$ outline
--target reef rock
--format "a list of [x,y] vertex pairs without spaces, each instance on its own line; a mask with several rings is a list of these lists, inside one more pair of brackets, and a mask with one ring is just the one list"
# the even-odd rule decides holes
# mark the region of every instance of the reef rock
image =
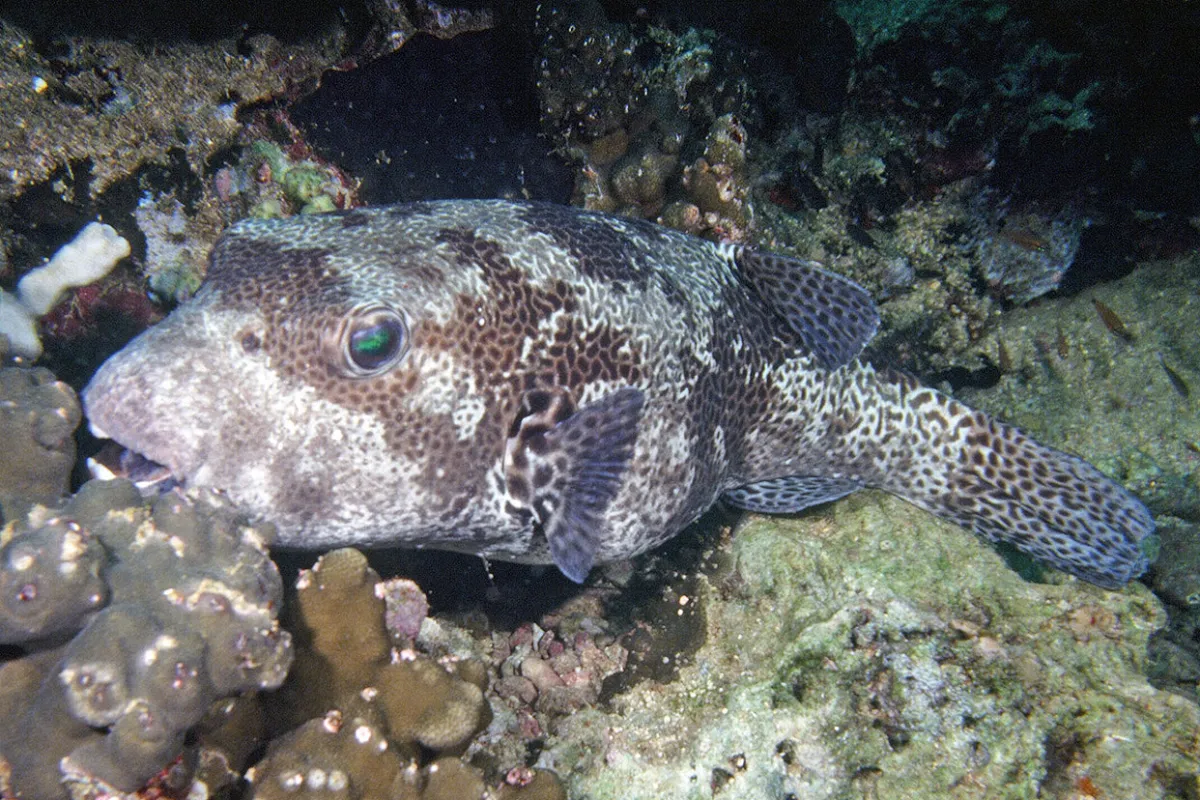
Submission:
[[1147,638],[1166,621],[1160,603],[1138,582],[1116,593],[1056,575],[1056,583],[1031,583],[1012,571],[992,549],[881,494],[867,493],[792,520],[754,518],[714,554],[698,579],[691,603],[703,606],[703,642],[694,653],[681,655],[675,680],[642,681],[600,708],[579,710],[552,723],[539,763],[561,769],[574,795],[600,800],[635,797],[711,798],[972,797],[1066,797],[1079,786],[1093,786],[1105,797],[1167,798],[1194,794],[1200,766],[1200,708],[1183,697],[1154,689],[1145,678]]

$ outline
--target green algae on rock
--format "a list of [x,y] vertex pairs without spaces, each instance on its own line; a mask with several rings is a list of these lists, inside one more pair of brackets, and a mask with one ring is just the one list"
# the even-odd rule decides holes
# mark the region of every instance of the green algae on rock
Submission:
[[565,771],[571,791],[595,799],[653,797],[747,799],[798,797],[1028,797],[1086,776],[1108,796],[1173,797],[1200,771],[1200,708],[1175,695],[1153,689],[1144,676],[1146,639],[1165,621],[1160,604],[1138,583],[1119,593],[1102,591],[1068,578],[1057,584],[1029,584],[1007,569],[991,549],[880,494],[867,493],[792,520],[753,517],[731,540],[731,567],[702,577],[695,602],[703,603],[709,632],[704,644],[672,684],[644,683],[612,699],[608,708],[583,710],[555,722],[542,758]]

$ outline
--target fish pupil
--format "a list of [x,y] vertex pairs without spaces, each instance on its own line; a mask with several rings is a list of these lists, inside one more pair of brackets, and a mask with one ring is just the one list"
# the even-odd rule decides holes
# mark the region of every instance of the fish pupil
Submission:
[[389,361],[399,352],[402,334],[394,320],[386,319],[365,326],[351,333],[350,338],[350,357],[357,366],[366,370],[377,369]]

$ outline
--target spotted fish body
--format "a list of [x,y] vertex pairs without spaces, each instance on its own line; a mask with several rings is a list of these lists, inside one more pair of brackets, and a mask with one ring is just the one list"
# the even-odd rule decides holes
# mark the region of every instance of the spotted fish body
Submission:
[[1115,588],[1141,573],[1148,563],[1141,543],[1154,529],[1145,507],[1086,462],[1043,445],[904,376],[875,370],[855,358],[878,324],[874,305],[862,288],[813,264],[699,240],[654,225],[550,205],[499,201],[441,201],[237,224],[216,245],[205,284],[196,296],[104,364],[83,395],[94,430],[167,467],[186,483],[221,487],[247,510],[276,522],[282,545],[319,549],[342,545],[438,547],[505,560],[557,564],[571,579],[582,580],[593,565],[641,553],[673,536],[719,499],[762,512],[791,512],[870,486],[884,489],[993,540],[1002,540],[1096,584]]

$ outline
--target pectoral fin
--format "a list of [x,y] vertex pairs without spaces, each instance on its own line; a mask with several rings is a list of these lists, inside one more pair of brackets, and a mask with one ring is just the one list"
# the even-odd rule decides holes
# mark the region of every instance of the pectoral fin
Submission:
[[522,411],[514,422],[506,448],[505,473],[510,503],[530,509],[547,538],[553,560],[563,574],[575,582],[583,582],[592,566],[604,531],[604,511],[616,495],[633,453],[644,396],[638,389],[624,388],[577,410],[565,389],[528,391],[523,399]]

